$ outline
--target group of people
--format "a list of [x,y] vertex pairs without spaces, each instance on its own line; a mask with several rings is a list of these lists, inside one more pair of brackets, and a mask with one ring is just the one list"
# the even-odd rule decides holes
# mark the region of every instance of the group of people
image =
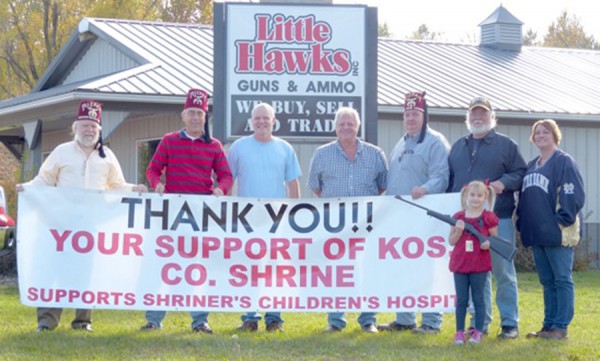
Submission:
[[[515,243],[515,225],[512,219],[515,208],[515,193],[520,192],[516,225],[525,246],[532,246],[537,271],[544,290],[544,318],[541,329],[526,336],[550,339],[565,339],[574,313],[574,286],[572,278],[573,250],[579,239],[578,214],[584,203],[583,181],[573,158],[558,148],[562,135],[555,121],[548,119],[537,121],[532,128],[531,140],[541,153],[526,165],[515,141],[495,131],[496,117],[489,100],[484,97],[474,98],[469,105],[466,117],[467,134],[450,146],[444,135],[428,127],[428,110],[424,92],[412,92],[405,95],[403,126],[406,132],[395,145],[388,161],[382,149],[358,138],[361,120],[357,111],[346,107],[338,109],[335,115],[335,140],[316,149],[310,163],[307,186],[318,197],[341,197],[391,195],[411,195],[413,199],[444,192],[461,192],[462,205],[457,205],[456,225],[450,228],[449,242],[453,247],[449,268],[453,272],[457,297],[455,343],[478,342],[488,333],[492,312],[491,275],[496,279],[496,303],[501,317],[499,338],[513,339],[519,336],[518,287],[514,263],[489,251],[489,241],[480,243],[464,226],[469,223],[486,236],[495,235]],[[236,140],[226,154],[221,143],[210,135],[207,119],[208,93],[198,89],[190,89],[181,116],[185,127],[163,137],[146,171],[149,185],[158,193],[228,195],[237,180],[237,196],[259,198],[299,198],[301,169],[293,148],[288,142],[273,135],[276,116],[270,104],[261,103],[254,107],[251,118],[253,134]],[[43,163],[38,175],[28,184],[142,192],[149,191],[145,185],[127,184],[115,155],[101,143],[101,103],[89,100],[81,102],[73,126],[74,140],[58,146]],[[442,314],[434,312],[423,313],[420,327],[414,313],[400,312],[392,323],[377,325],[375,313],[363,312],[357,318],[362,330],[369,333],[384,331],[410,331],[416,334],[438,334],[442,324]],[[38,308],[38,331],[53,330],[58,324],[62,309]],[[211,335],[207,311],[190,312],[193,331]],[[146,323],[140,330],[160,330],[166,311],[152,310],[145,313]],[[346,327],[345,313],[333,312],[328,315],[327,332],[340,332]],[[91,310],[77,310],[72,328],[91,331]],[[280,312],[267,312],[264,319],[267,332],[284,331]],[[241,317],[243,331],[257,331],[262,316],[256,312],[249,312]],[[475,310],[469,328],[465,329],[465,317],[470,298]],[[23,191],[23,185],[17,185],[17,191]]]

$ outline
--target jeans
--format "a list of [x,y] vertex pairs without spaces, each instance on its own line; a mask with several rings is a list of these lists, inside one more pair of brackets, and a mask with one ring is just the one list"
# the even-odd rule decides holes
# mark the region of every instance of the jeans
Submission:
[[[166,315],[166,311],[146,311],[145,316],[148,323],[152,323],[161,328],[162,326],[162,322]],[[200,311],[194,311],[189,313],[192,318],[192,322],[191,327],[193,329],[203,324],[208,324],[208,312]]]
[[[265,312],[265,324],[268,325],[272,323],[276,323],[283,324],[284,320],[280,317],[281,313],[279,312]],[[258,323],[263,317],[257,312],[249,312],[241,317],[242,322],[254,322]]]
[[480,272],[476,273],[454,273],[454,280],[456,295],[456,331],[465,331],[465,319],[469,302],[469,292],[471,295],[475,310],[475,329],[483,332],[484,328],[485,310],[484,291],[486,282],[489,277],[489,272]]
[[[337,328],[342,329],[346,327],[347,323],[344,317],[344,312],[329,312],[328,315],[328,324]],[[361,327],[366,326],[370,324],[376,325],[376,319],[375,317],[376,313],[368,312],[361,312],[357,320]]]
[[[490,254],[492,261],[492,273],[496,281],[496,304],[499,310],[501,321],[501,326],[514,327],[518,327],[519,316],[518,315],[518,285],[514,263],[506,260],[491,250]],[[489,274],[484,290],[486,315],[484,323],[484,330],[487,331],[492,319],[492,282],[491,277]],[[512,219],[504,218],[499,220],[498,231],[498,236],[515,243],[515,228]],[[470,325],[474,328],[474,318],[472,314]]]
[[543,326],[552,329],[560,328],[566,331],[574,315],[574,304],[575,300],[574,287],[574,283],[572,277],[572,272],[574,256],[574,248],[570,247],[556,246],[533,246],[533,255],[536,268],[540,282],[543,287],[544,311],[544,317]]
[[[429,312],[425,313],[422,313],[422,326],[428,326],[440,330],[443,318],[443,313],[433,312]],[[416,325],[416,313],[408,312],[400,312],[396,314],[396,323],[406,326],[412,325]]]

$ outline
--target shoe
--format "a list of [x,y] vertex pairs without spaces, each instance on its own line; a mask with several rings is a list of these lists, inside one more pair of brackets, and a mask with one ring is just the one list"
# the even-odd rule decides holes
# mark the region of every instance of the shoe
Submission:
[[474,329],[470,335],[469,341],[468,342],[470,343],[477,344],[481,342],[482,338],[482,332],[476,329]]
[[83,325],[73,326],[72,325],[72,329],[77,330],[89,332],[93,332],[91,324],[81,324]]
[[465,334],[463,331],[457,331],[454,338],[454,344],[459,345],[463,345],[466,343],[466,339]]
[[[469,327],[467,331],[466,330],[466,335],[471,336],[472,334],[475,329],[474,327]],[[483,337],[484,336],[488,336],[488,331],[487,329],[483,329],[485,330],[481,331]]]
[[324,333],[333,333],[340,332],[344,331],[342,329],[332,325],[329,325],[324,331]]
[[533,338],[542,337],[542,334],[549,332],[550,330],[548,327],[544,326],[543,325],[542,329],[536,332],[531,332],[526,335],[526,338],[529,339]]
[[568,339],[566,330],[558,328],[545,332],[540,334],[539,337],[548,340],[564,340]]
[[199,333],[212,334],[214,333],[207,323],[203,323],[193,328],[193,332]]
[[38,327],[35,332],[38,333],[47,331],[51,331],[49,327],[42,325],[38,326]]
[[242,325],[236,329],[239,331],[256,332],[258,329],[258,324],[257,322],[249,321],[244,321]]
[[278,331],[283,332],[284,330],[281,323],[277,322],[273,322],[267,325],[266,326],[266,331],[269,332],[274,332]]
[[427,325],[423,325],[420,327],[414,328],[410,331],[414,334],[438,334],[440,333],[440,329],[439,328],[435,328]]
[[377,327],[373,323],[362,326],[362,330],[366,333],[377,333],[379,332]]
[[408,325],[403,325],[398,323],[394,321],[395,322],[393,322],[389,324],[383,324],[377,325],[377,329],[380,331],[407,331],[412,330],[416,328],[416,324]]
[[500,334],[499,333],[497,337],[501,339],[516,339],[519,335],[517,327],[506,326],[502,326],[502,330]]
[[151,331],[160,330],[160,328],[158,325],[149,322],[140,328],[140,331]]

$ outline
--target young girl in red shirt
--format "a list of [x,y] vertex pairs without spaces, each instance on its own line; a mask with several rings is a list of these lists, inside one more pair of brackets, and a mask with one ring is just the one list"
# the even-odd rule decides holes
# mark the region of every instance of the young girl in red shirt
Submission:
[[[493,190],[481,181],[473,181],[461,190],[462,210],[452,216],[457,220],[456,225],[451,227],[449,243],[455,247],[451,253],[449,269],[454,273],[454,279],[456,294],[456,332],[454,340],[454,344],[463,344],[467,342],[467,336],[470,336],[469,343],[477,343],[481,342],[485,316],[484,295],[484,287],[488,273],[492,268],[490,253],[489,254],[490,244],[489,240],[482,243],[472,234],[465,229],[465,223],[472,224],[483,236],[497,236],[499,219],[494,213],[486,209],[486,202],[489,206],[488,209],[493,209],[494,194]],[[469,298],[470,290],[475,310],[475,329],[465,334],[465,320]]]

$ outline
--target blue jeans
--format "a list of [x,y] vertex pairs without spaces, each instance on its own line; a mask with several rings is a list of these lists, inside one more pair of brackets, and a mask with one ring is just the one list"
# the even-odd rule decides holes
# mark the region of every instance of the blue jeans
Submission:
[[[346,327],[347,323],[344,316],[346,314],[343,312],[329,312],[328,315],[328,324],[337,328],[342,329]],[[357,320],[361,327],[371,324],[376,325],[376,319],[375,317],[376,313],[368,312],[361,312]]]
[[[501,326],[514,327],[518,327],[519,316],[518,315],[518,286],[516,272],[514,263],[506,260],[491,250],[492,268],[492,273],[496,281],[496,304],[499,310],[501,321]],[[484,289],[486,317],[484,323],[484,330],[487,331],[492,319],[492,283],[491,276],[489,275]],[[498,231],[498,236],[515,243],[515,228],[512,219],[504,218],[499,220]],[[470,321],[471,327],[475,327],[473,314]]]
[[[428,326],[440,330],[443,318],[443,313],[433,312],[429,312],[427,313],[422,313],[422,320],[421,324],[424,326]],[[396,314],[396,323],[407,326],[412,325],[416,325],[416,313],[408,312],[400,312]]]
[[484,293],[485,285],[489,276],[489,272],[481,272],[477,273],[454,273],[454,280],[456,295],[456,331],[465,331],[465,319],[469,302],[469,294],[471,294],[475,310],[475,330],[484,331],[485,308]]
[[[148,323],[152,323],[161,328],[162,326],[162,322],[166,315],[166,311],[146,311],[145,316]],[[208,312],[198,311],[189,312],[192,318],[192,322],[191,327],[193,329],[200,325],[208,323]]]
[[575,299],[574,288],[574,283],[572,277],[572,272],[574,256],[574,248],[570,247],[554,246],[532,246],[534,260],[540,282],[543,287],[544,311],[544,317],[543,326],[552,329],[560,328],[566,331],[574,316],[574,303]]
[[[281,312],[265,312],[265,325],[269,325],[272,323],[276,323],[283,324],[283,319],[279,316],[281,316]],[[257,312],[249,312],[241,317],[242,322],[254,322],[258,323],[263,317]]]

